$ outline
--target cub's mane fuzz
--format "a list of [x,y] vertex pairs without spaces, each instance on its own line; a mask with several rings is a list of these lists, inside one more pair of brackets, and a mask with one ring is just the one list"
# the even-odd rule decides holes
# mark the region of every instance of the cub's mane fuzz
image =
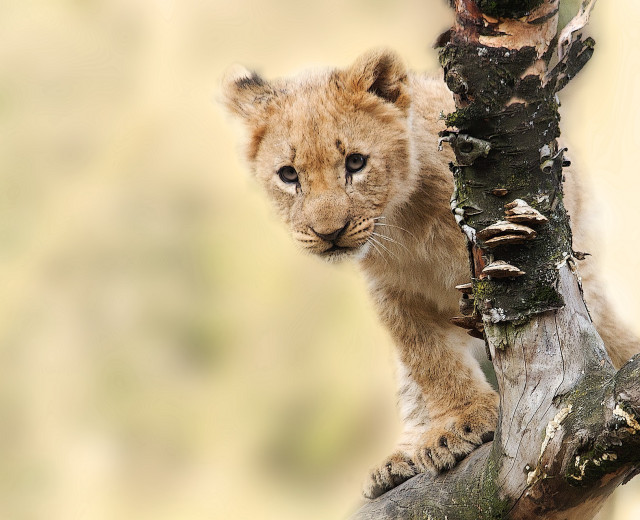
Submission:
[[[377,49],[360,56],[349,68],[330,71],[329,76],[325,73],[306,79],[311,83],[315,81],[327,81],[327,76],[335,84],[341,86],[347,92],[362,95],[372,95],[389,103],[404,111],[408,111],[410,100],[407,68],[402,60],[395,52],[385,49]],[[230,68],[223,78],[222,87],[223,101],[229,111],[248,122],[264,116],[266,107],[281,93],[287,93],[287,84],[282,81],[269,82],[256,73],[241,66],[237,65]],[[305,83],[298,80],[296,85],[301,86]]]
[[355,92],[361,92],[365,91],[395,105],[399,108],[406,110],[409,105],[409,94],[407,90],[408,75],[406,66],[400,57],[395,52],[385,49],[375,49],[363,55],[349,68],[345,72],[348,87]]
[[254,162],[265,134],[268,130],[273,113],[287,108],[290,104],[292,95],[304,100],[314,92],[325,91],[329,94],[333,89],[332,99],[339,100],[348,112],[354,108],[370,113],[386,124],[408,115],[410,107],[410,92],[407,68],[402,60],[395,52],[385,49],[375,49],[362,55],[349,67],[342,69],[330,69],[311,71],[294,78],[270,81],[240,65],[235,65],[228,70],[222,81],[222,101],[228,110],[248,127],[248,139],[246,143],[246,154],[250,164]]
[[222,80],[222,100],[227,109],[233,114],[245,120],[250,120],[259,114],[269,102],[275,94],[273,87],[256,72],[251,71],[240,65],[235,65],[228,70]]

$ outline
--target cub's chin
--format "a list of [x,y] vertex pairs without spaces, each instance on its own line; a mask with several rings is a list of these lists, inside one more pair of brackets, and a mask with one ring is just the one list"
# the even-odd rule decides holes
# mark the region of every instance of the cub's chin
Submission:
[[330,246],[323,252],[316,253],[317,256],[330,263],[339,262],[350,259],[354,259],[359,260],[365,257],[370,247],[369,242],[365,242],[363,245],[356,247],[351,247],[335,245]]

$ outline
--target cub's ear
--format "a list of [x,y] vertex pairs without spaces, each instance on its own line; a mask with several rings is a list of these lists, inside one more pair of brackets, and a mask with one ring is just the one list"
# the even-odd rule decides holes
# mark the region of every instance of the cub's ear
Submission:
[[269,84],[256,73],[248,70],[240,65],[237,65],[230,68],[226,73],[222,81],[222,101],[230,112],[246,120],[252,119],[260,114],[265,106],[274,95],[274,90]]
[[345,71],[345,77],[347,88],[357,91],[366,91],[375,95],[386,101],[394,104],[400,108],[405,109],[409,107],[409,95],[407,85],[407,69],[400,57],[395,52],[385,49],[377,49],[368,52],[358,58],[354,64]]

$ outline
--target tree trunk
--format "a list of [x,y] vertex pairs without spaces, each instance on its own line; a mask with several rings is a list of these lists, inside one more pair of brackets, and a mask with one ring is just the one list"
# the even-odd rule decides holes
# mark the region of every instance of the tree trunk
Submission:
[[455,97],[457,110],[446,117],[449,129],[441,138],[452,146],[457,157],[452,169],[456,185],[451,208],[468,241],[473,284],[475,331],[483,331],[496,373],[501,398],[500,419],[494,442],[478,449],[453,470],[436,477],[422,474],[363,507],[355,519],[547,519],[592,518],[612,491],[640,471],[640,356],[636,356],[616,373],[584,305],[562,192],[563,150],[558,146],[559,118],[556,94],[582,67],[593,53],[594,40],[581,38],[580,31],[588,19],[594,0],[584,2],[579,13],[557,37],[559,0],[455,0],[456,25],[442,37],[440,56],[446,80]]

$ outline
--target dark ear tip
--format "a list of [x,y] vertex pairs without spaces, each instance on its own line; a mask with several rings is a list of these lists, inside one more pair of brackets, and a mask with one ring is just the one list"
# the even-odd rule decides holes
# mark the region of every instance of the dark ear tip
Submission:
[[406,66],[399,54],[392,50],[385,48],[378,48],[370,51],[361,56],[348,71],[352,84],[356,90],[364,90],[398,106],[405,106],[406,96],[403,96],[407,79],[407,71]]
[[406,78],[407,70],[405,62],[396,51],[384,47],[382,48],[375,48],[360,56],[350,69],[357,74],[371,74],[377,77],[381,76],[389,79],[398,80],[403,80]]
[[240,65],[234,65],[228,68],[222,79],[222,100],[230,112],[237,114],[246,119],[258,113],[271,93],[270,84],[256,73],[251,71]]
[[400,70],[404,70],[405,66],[404,62],[400,55],[394,50],[384,47],[371,50],[361,57],[366,61],[376,64],[378,68],[384,68]]
[[250,71],[241,65],[233,65],[227,69],[223,77],[222,82],[223,87],[225,90],[246,89],[257,87],[261,87],[265,85],[265,81],[255,72]]
[[246,89],[259,88],[265,86],[266,82],[255,72],[251,72],[250,76],[241,77],[235,80],[236,87],[240,89]]

